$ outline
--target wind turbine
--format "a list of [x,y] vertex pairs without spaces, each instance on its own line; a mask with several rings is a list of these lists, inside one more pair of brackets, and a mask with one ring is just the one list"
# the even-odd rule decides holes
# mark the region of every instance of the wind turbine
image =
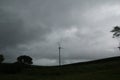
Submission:
[[59,55],[58,54],[59,58],[59,66],[63,65],[62,64],[61,59],[61,49],[63,49],[61,45],[61,42],[58,42],[58,47],[59,53],[58,51]]

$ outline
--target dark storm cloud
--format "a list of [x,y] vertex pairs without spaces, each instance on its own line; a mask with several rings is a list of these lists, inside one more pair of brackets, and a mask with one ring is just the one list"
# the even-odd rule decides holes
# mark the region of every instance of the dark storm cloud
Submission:
[[25,25],[23,20],[15,14],[11,13],[8,12],[1,9],[0,12],[1,12],[0,15],[0,44],[1,44],[0,46],[3,47],[16,46],[20,44],[24,44],[28,43],[33,40],[38,37],[38,33],[42,38],[42,34],[46,31],[42,31],[43,29],[39,27],[31,28],[30,28],[26,25]]
[[27,50],[25,46],[25,49],[23,46],[22,50],[24,48],[23,52],[21,52],[21,49],[19,49],[20,44],[21,45],[25,45],[33,43],[39,41],[44,41],[45,39],[45,35],[50,31],[49,28],[46,28],[40,25],[35,25],[31,23],[30,25],[26,24],[25,21],[26,23],[25,19],[22,18],[24,17],[19,16],[21,15],[16,12],[18,12],[17,9],[19,8],[15,2],[15,7],[14,5],[14,1],[12,6],[11,2],[13,1],[7,2],[8,1],[4,1],[2,2],[1,0],[0,5],[1,3],[0,8],[0,49],[1,53],[2,53],[9,59],[15,60],[14,59],[15,57],[19,55],[25,51]]
[[[24,54],[32,56],[34,59],[35,64],[47,64],[49,63],[56,64],[58,60],[57,59],[58,54],[57,46],[58,46],[57,42],[62,41],[62,46],[65,48],[62,50],[62,54],[63,62],[67,63],[77,61],[82,61],[96,59],[105,57],[114,56],[112,47],[115,42],[111,38],[111,34],[109,34],[109,32],[112,28],[109,26],[119,25],[119,18],[120,14],[119,9],[120,8],[119,4],[120,4],[119,0],[87,0],[0,0],[0,48],[9,60],[13,60],[19,55]],[[112,42],[114,43],[109,43]]]

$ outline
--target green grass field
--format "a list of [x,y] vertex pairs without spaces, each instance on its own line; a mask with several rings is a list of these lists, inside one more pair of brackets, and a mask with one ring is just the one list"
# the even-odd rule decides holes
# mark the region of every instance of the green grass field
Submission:
[[120,57],[113,57],[115,58],[111,58],[99,60],[88,62],[82,63],[78,63],[74,64],[66,65],[60,67],[54,66],[50,67],[34,66],[33,66],[29,68],[25,68],[24,71],[21,72],[16,74],[0,74],[0,80],[120,80]]

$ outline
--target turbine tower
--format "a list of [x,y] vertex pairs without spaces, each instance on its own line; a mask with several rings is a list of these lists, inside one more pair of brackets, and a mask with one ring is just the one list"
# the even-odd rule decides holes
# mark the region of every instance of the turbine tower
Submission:
[[58,54],[59,58],[59,66],[63,65],[62,64],[61,59],[61,49],[63,49],[60,42],[58,44],[59,56]]

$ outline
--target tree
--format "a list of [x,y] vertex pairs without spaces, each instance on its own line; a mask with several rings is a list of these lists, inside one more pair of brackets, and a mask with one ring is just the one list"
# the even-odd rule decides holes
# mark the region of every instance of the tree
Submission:
[[4,57],[1,53],[0,55],[0,63],[1,63],[4,61]]
[[113,30],[111,32],[115,33],[113,34],[113,38],[119,38],[120,36],[120,26],[115,26]]
[[28,64],[29,65],[33,63],[32,60],[32,58],[31,57],[26,55],[21,55],[23,56],[19,56],[17,59],[17,62],[23,64]]
[[[113,32],[113,38],[117,38],[117,39],[120,39],[120,26],[115,26],[111,32]],[[119,44],[119,47],[118,47],[120,51],[120,44]],[[120,42],[119,42],[120,43]]]

